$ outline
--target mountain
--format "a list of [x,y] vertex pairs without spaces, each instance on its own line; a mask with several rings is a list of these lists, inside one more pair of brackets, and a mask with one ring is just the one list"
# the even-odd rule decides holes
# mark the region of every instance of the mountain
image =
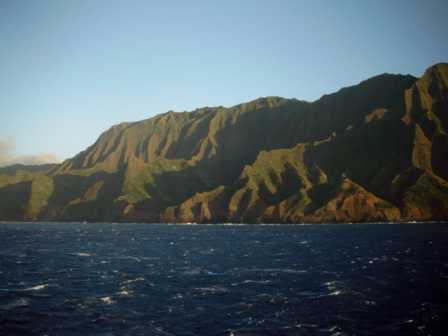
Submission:
[[267,97],[231,107],[205,107],[189,112],[169,112],[138,122],[119,124],[104,132],[92,146],[60,164],[41,169],[22,167],[0,169],[0,220],[44,220],[177,222],[316,222],[447,220],[448,214],[448,64],[438,64],[429,68],[421,78],[388,74],[380,75],[311,102],[275,97]]

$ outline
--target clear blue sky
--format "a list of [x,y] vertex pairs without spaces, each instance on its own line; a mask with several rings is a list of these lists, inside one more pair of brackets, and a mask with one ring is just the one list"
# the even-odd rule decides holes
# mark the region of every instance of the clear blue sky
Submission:
[[101,132],[116,123],[144,119],[169,110],[181,111],[203,106],[232,105],[262,96],[275,95],[310,100],[383,72],[411,74],[418,76],[431,64],[448,60],[448,0],[304,1],[297,0],[257,1],[230,0],[222,1],[116,1],[74,0],[32,1],[0,0],[0,141],[15,140],[14,156],[54,153],[62,159],[72,156],[94,142]]

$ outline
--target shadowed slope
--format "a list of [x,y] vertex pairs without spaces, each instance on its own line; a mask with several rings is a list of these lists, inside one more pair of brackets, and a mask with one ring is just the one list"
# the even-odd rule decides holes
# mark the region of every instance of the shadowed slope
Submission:
[[5,219],[41,219],[88,220],[213,222],[222,221],[267,222],[396,220],[446,218],[448,213],[446,181],[447,175],[447,80],[448,68],[446,64],[439,64],[427,70],[423,77],[416,81],[415,77],[384,74],[323,97],[312,103],[277,97],[266,97],[232,107],[208,107],[181,113],[170,112],[139,122],[119,124],[104,132],[91,147],[45,172],[17,171],[0,171],[0,193],[13,196],[8,202],[0,201],[0,218]]

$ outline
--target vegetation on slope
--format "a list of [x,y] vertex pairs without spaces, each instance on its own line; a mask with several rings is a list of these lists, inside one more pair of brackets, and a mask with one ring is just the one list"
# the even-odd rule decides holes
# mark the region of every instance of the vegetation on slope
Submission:
[[65,162],[42,169],[21,167],[0,169],[0,220],[45,220],[227,222],[298,222],[448,219],[448,127],[448,64],[438,64],[427,70],[422,78],[384,74],[326,96],[312,103],[277,97],[266,97],[232,107],[208,107],[189,112],[170,112],[139,122],[119,124],[104,132],[92,146]]

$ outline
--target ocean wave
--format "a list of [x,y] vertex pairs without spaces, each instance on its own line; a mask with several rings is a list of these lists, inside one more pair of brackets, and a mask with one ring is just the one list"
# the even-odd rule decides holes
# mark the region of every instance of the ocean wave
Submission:
[[120,257],[116,257],[112,259],[128,260],[133,260],[139,262],[141,262],[142,258],[137,257],[133,256],[118,256]]
[[299,328],[310,329],[314,329],[319,328],[319,325],[315,324],[307,323],[298,323],[300,324],[296,324],[295,327]]
[[122,282],[122,284],[129,284],[142,281],[145,281],[145,278],[143,277],[138,277],[134,279],[129,279]]
[[80,257],[90,257],[91,255],[90,253],[82,252],[78,252],[76,253],[72,253],[72,255]]
[[106,304],[112,304],[116,302],[111,298],[113,297],[107,296],[103,297],[101,297],[98,299]]
[[32,287],[26,288],[25,287],[24,291],[35,291],[44,289],[50,286],[48,285],[50,284],[45,283],[44,284],[40,284]]
[[321,292],[309,291],[302,291],[298,293],[298,294],[302,296],[317,297],[321,297],[323,294]]
[[327,287],[328,290],[333,291],[340,289],[343,285],[342,282],[338,281],[329,281],[324,283],[324,286]]
[[193,267],[195,268],[190,268],[186,269],[183,273],[185,275],[198,275],[202,273],[203,271],[203,269],[198,267]]
[[217,273],[203,268],[197,267],[193,267],[195,268],[188,268],[183,271],[182,274],[190,276],[201,275],[207,275],[211,276],[220,275],[223,273]]
[[300,274],[304,274],[309,272],[306,270],[299,269],[283,268],[254,268],[240,269],[236,268],[238,269],[234,269],[234,271],[241,272],[254,272],[273,273],[281,273]]
[[233,286],[237,286],[247,284],[254,284],[267,285],[272,283],[272,281],[270,280],[252,280],[248,279],[241,282],[237,282],[230,284]]
[[29,300],[25,298],[19,298],[10,303],[2,305],[0,305],[0,310],[9,310],[19,307],[29,306]]
[[338,296],[345,293],[341,290],[334,290],[329,292],[321,291],[302,291],[298,293],[299,295],[304,296],[306,296],[315,299],[323,298],[331,296]]
[[228,289],[226,287],[218,285],[215,286],[194,288],[194,291],[197,291],[201,293],[202,294],[217,294],[224,293],[228,292]]
[[121,291],[117,292],[117,295],[124,296],[131,296],[133,293],[133,291],[126,289],[122,289]]
[[343,292],[340,290],[336,290],[331,292],[327,295],[330,296],[337,296],[342,294]]

